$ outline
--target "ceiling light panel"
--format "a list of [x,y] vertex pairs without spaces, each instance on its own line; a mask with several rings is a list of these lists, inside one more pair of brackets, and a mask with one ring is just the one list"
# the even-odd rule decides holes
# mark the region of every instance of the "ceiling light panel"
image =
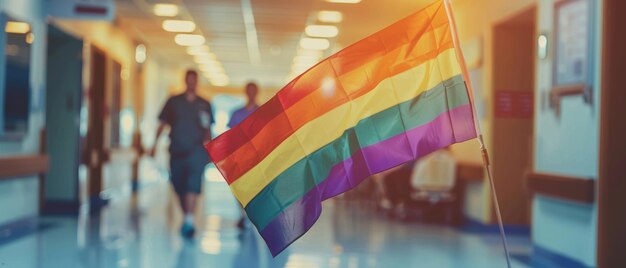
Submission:
[[193,46],[187,47],[186,51],[187,51],[188,54],[193,56],[198,55],[210,54],[210,50],[208,46],[204,45],[201,46]]
[[157,4],[153,6],[153,11],[155,15],[165,17],[173,17],[178,15],[179,11],[179,9],[177,5],[173,4]]
[[319,50],[313,50],[300,48],[299,50],[298,48],[297,54],[298,56],[315,57],[320,58],[324,56],[324,52]]
[[317,38],[302,38],[300,42],[300,46],[305,49],[318,50],[325,50],[329,48],[330,44],[328,40],[327,39]]
[[200,46],[204,44],[206,40],[205,39],[202,35],[186,34],[177,34],[175,37],[175,43],[182,46]]
[[305,28],[305,32],[308,36],[315,37],[330,38],[334,37],[338,35],[338,29],[336,26],[330,25],[310,25]]
[[167,20],[163,21],[162,26],[165,31],[171,32],[175,32],[186,33],[193,32],[196,28],[196,26],[194,22],[185,20]]
[[317,18],[320,22],[329,23],[340,23],[343,19],[343,15],[341,12],[337,11],[319,11],[317,17]]
[[199,70],[203,72],[204,74],[209,75],[224,74],[225,72],[225,70],[220,66],[203,65],[199,65]]
[[220,75],[210,76],[208,78],[212,85],[213,84],[215,86],[227,86],[230,82],[228,76],[227,76],[224,74]]
[[206,65],[220,63],[217,61],[216,62],[216,58],[214,54],[210,54],[206,56],[194,56],[194,61],[199,64],[208,64]]
[[199,65],[199,69],[205,72],[214,72],[218,71],[220,72],[224,72],[224,70],[220,62],[216,60],[207,60],[205,61],[197,62]]

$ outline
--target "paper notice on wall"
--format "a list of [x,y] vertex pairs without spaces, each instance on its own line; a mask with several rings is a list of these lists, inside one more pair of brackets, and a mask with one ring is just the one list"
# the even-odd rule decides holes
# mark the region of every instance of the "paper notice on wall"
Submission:
[[577,0],[573,1],[564,2],[557,7],[556,16],[556,32],[557,42],[555,72],[555,85],[564,85],[582,83],[586,81],[589,61],[589,28],[590,22],[589,13],[589,2],[586,0]]

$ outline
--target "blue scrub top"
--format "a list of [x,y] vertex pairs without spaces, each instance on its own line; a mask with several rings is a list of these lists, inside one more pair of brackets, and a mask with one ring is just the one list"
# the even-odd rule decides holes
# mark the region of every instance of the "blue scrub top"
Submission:
[[186,155],[198,148],[203,148],[204,139],[210,130],[210,126],[214,123],[214,118],[211,105],[209,102],[198,96],[192,102],[188,101],[184,94],[171,97],[166,103],[159,117],[160,120],[170,126],[170,154],[174,157],[178,155]]
[[255,106],[251,109],[247,109],[245,106],[241,108],[234,111],[229,122],[227,127],[232,128],[240,123],[251,114],[259,107]]

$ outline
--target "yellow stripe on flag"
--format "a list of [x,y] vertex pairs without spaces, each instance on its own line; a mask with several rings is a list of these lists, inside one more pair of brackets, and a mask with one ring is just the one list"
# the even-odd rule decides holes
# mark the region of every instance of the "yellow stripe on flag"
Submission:
[[355,126],[362,118],[366,118],[397,104],[415,98],[420,94],[457,75],[461,74],[461,69],[458,63],[454,49],[448,49],[439,54],[436,58],[428,61],[418,66],[384,80],[368,93],[352,101],[340,106],[309,122],[280,144],[266,157],[241,177],[234,182],[230,186],[234,194],[244,207],[266,186],[275,178],[289,167],[309,154],[338,138],[347,129]]

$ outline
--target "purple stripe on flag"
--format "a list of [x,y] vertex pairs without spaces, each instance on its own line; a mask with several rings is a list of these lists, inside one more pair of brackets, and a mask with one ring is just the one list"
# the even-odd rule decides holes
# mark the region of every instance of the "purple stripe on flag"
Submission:
[[273,256],[277,255],[293,242],[309,230],[321,214],[322,209],[321,202],[351,189],[371,175],[423,156],[454,143],[465,141],[476,137],[471,106],[467,104],[453,109],[440,115],[430,122],[388,139],[362,149],[350,158],[334,166],[327,178],[301,198],[285,209],[260,232],[267,244]]

